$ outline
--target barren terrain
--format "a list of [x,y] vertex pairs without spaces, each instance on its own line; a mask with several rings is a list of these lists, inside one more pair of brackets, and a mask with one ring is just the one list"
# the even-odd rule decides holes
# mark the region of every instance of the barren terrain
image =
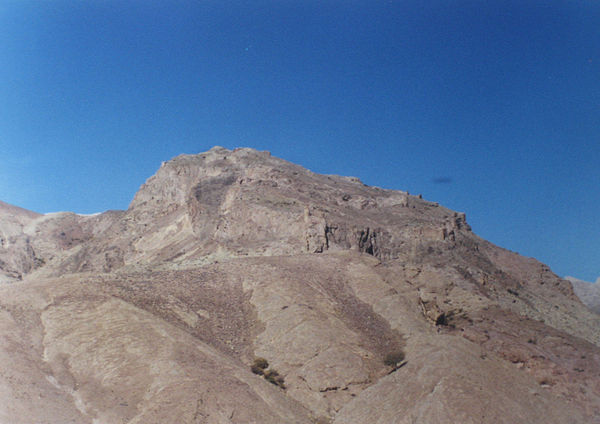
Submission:
[[[41,215],[0,202],[0,423],[180,424],[189,423],[600,423],[600,317],[581,303],[569,282],[558,277],[544,264],[493,245],[472,233],[465,215],[405,192],[368,187],[355,178],[319,175],[263,152],[215,147],[206,153],[179,156],[165,163],[139,190],[128,209],[87,216],[65,213]],[[278,385],[251,371],[252,363],[260,356],[285,380]],[[405,357],[395,364],[385,360],[388,355],[403,353]]]

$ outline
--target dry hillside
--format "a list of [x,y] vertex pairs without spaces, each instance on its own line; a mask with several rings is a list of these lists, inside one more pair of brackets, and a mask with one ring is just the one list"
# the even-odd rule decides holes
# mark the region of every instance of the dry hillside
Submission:
[[[199,155],[182,155],[167,162],[141,187],[126,211],[110,211],[90,217],[67,213],[39,215],[0,202],[0,424],[52,423],[127,424],[244,423],[448,423],[600,423],[600,318],[579,302],[570,283],[554,275],[546,265],[497,247],[473,234],[464,215],[407,193],[366,186],[355,178],[319,175],[263,152],[217,147]],[[256,358],[266,358],[269,369],[251,368]]]

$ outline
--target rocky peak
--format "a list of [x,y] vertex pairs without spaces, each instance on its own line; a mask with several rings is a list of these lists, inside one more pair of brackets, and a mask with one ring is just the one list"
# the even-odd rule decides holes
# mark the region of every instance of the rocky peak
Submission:
[[243,148],[232,151],[216,145],[207,152],[192,155],[182,154],[162,164],[156,174],[149,178],[136,194],[129,208],[139,208],[145,205],[182,205],[186,203],[189,197],[193,196],[195,187],[202,181],[211,181],[211,179],[225,179],[242,175],[244,170],[253,166],[257,167],[262,162],[266,162],[271,154],[267,152],[259,152],[253,149]]
[[128,209],[132,220],[147,226],[150,221],[156,226],[156,217],[171,217],[163,221],[170,226],[179,221],[179,230],[187,231],[190,238],[201,238],[209,250],[192,254],[186,249],[186,258],[209,255],[217,249],[231,256],[247,256],[322,252],[328,250],[356,250],[384,259],[397,258],[405,248],[406,243],[413,244],[414,240],[426,241],[455,242],[458,233],[471,231],[464,214],[455,212],[402,191],[388,190],[367,186],[356,178],[316,174],[292,163],[249,148],[230,150],[216,146],[207,152],[194,155],[182,155],[162,164],[159,170],[139,190]]
[[5,220],[10,219],[23,220],[29,220],[41,216],[41,214],[28,210],[0,201],[0,219]]
[[[396,422],[401,416],[412,422],[435,423],[477,422],[580,423],[599,422],[600,317],[587,310],[574,296],[570,283],[555,276],[547,266],[482,240],[471,231],[464,215],[405,192],[366,186],[356,178],[317,174],[263,152],[217,147],[203,154],[179,156],[165,163],[139,190],[127,211],[112,211],[88,218],[67,212],[40,216],[0,204],[0,230],[11,233],[0,250],[0,280],[16,283],[0,285],[0,388],[0,415],[8,423],[181,422],[341,423]],[[257,357],[270,366],[253,375]]]

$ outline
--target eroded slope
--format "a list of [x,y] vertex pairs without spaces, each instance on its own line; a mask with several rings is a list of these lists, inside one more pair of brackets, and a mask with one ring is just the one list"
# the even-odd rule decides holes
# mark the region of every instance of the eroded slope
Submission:
[[[306,422],[365,423],[435,423],[475,422],[581,423],[600,422],[600,317],[582,306],[569,284],[540,263],[492,245],[472,233],[464,215],[404,192],[367,187],[355,178],[318,175],[261,151],[215,148],[201,155],[182,155],[166,163],[140,188],[128,210],[87,216],[64,213],[43,216],[16,209],[0,208],[0,227],[7,241],[0,250],[1,267],[6,284],[0,286],[0,397],[0,422],[96,423],[297,423]],[[249,371],[256,356],[266,358],[285,380],[285,390]],[[407,360],[392,367],[383,363],[387,353],[405,352]]]

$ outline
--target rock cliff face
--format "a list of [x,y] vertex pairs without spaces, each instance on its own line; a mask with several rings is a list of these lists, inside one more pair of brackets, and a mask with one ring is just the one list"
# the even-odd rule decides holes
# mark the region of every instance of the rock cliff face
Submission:
[[24,233],[24,227],[40,215],[2,202],[0,203],[0,283],[15,280],[20,280],[24,274],[30,271],[41,264],[40,260],[36,255],[32,248],[30,240]]
[[[262,151],[216,148],[201,154],[180,156],[164,164],[139,190],[128,209],[84,217],[70,213],[40,215],[0,203],[0,222],[0,423],[403,423],[600,423],[600,317],[581,305],[568,281],[558,278],[545,265],[490,244],[472,233],[464,215],[405,192],[368,187],[355,178],[318,175]],[[250,371],[255,357],[264,357],[285,381],[277,386]],[[392,364],[386,357],[403,352],[405,358]]]

